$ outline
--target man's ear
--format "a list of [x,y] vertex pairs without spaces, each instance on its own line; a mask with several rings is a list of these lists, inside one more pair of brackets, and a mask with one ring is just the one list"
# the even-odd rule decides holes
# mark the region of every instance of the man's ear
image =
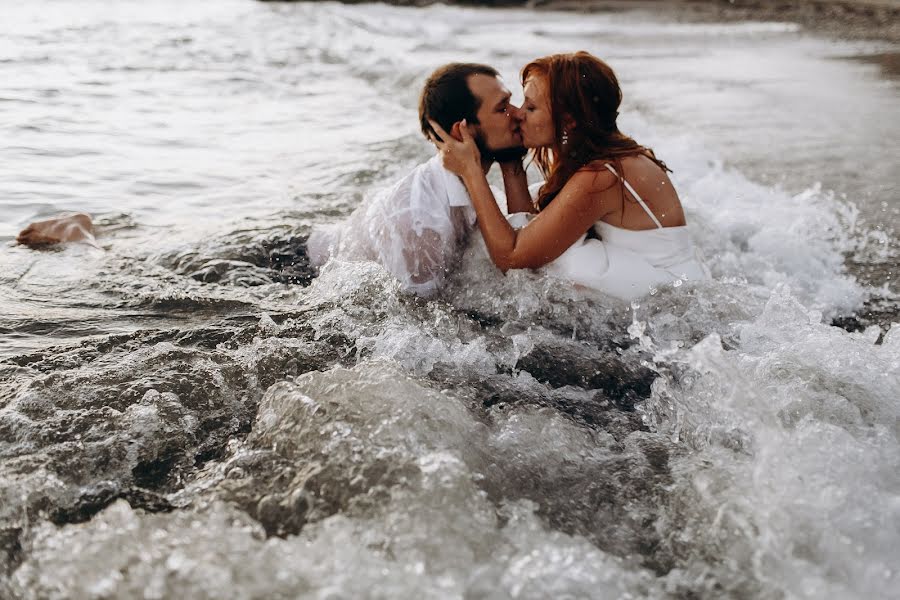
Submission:
[[453,125],[449,133],[458,141],[462,141],[461,125],[461,121],[456,121]]

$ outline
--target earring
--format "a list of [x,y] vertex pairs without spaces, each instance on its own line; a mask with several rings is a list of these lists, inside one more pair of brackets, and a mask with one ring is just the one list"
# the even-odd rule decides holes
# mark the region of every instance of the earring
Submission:
[[562,135],[561,142],[563,146],[567,145],[569,140],[568,137],[568,131],[564,130]]

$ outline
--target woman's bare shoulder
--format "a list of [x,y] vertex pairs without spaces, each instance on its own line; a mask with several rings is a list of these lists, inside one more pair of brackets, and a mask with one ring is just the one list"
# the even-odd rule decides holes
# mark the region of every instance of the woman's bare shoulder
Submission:
[[647,155],[643,154],[637,154],[622,158],[621,163],[624,173],[619,173],[628,179],[629,174],[635,175],[643,178],[665,176],[666,172],[661,166]]
[[571,185],[584,190],[594,193],[602,192],[614,186],[617,182],[617,177],[610,171],[606,167],[607,161],[598,160],[587,164],[574,173],[567,183],[567,187]]

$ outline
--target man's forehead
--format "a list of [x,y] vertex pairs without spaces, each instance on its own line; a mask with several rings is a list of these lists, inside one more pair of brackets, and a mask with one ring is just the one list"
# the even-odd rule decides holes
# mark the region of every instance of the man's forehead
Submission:
[[478,73],[470,76],[468,80],[469,87],[473,94],[483,103],[490,103],[493,101],[498,101],[510,95],[510,92],[503,82],[502,77],[482,74]]

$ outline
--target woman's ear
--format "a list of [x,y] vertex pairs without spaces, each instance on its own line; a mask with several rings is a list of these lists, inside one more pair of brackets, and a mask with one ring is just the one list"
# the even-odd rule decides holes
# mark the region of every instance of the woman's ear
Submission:
[[570,114],[566,113],[563,117],[562,121],[564,130],[569,131],[576,128],[576,122],[574,118]]

